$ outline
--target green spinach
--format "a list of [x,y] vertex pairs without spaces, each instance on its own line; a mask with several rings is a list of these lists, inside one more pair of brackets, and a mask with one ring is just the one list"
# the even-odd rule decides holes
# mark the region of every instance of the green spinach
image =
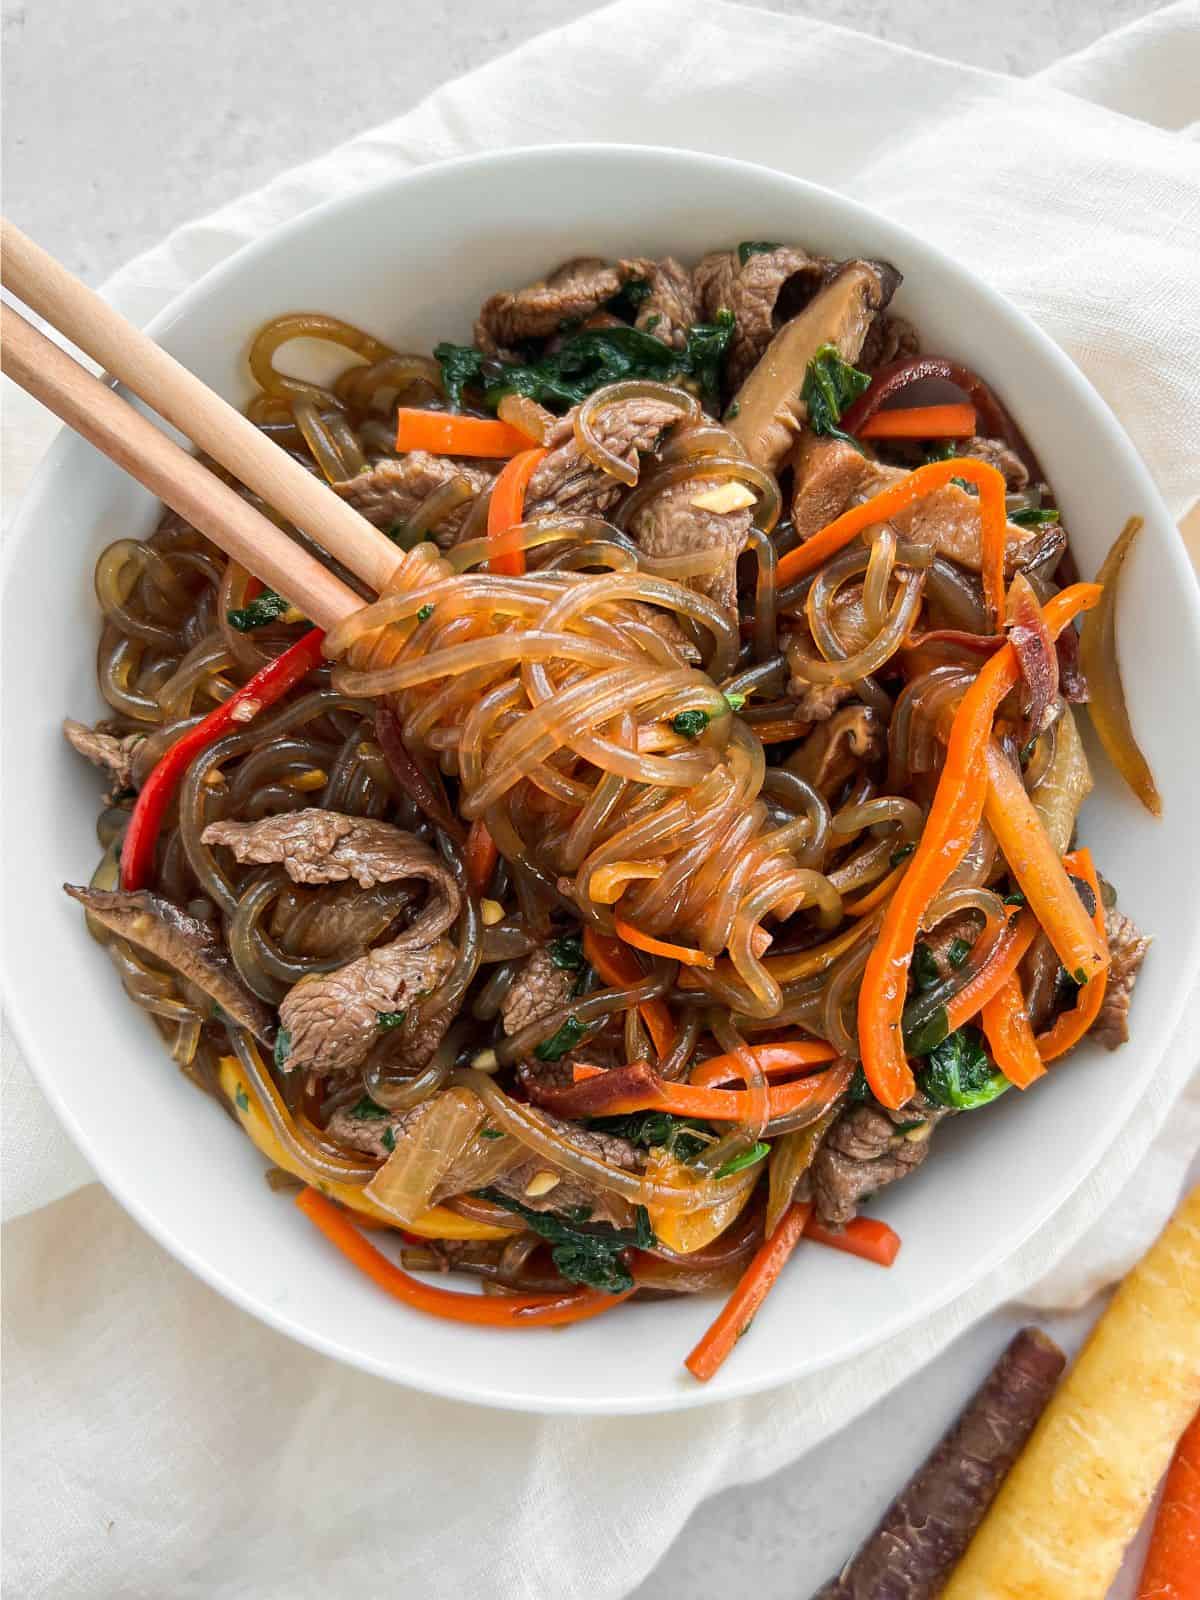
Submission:
[[800,397],[806,406],[808,422],[814,433],[838,438],[859,448],[858,442],[838,426],[843,413],[851,403],[870,386],[871,377],[844,360],[834,345],[828,343],[820,347],[808,365]]
[[625,1138],[639,1148],[664,1147],[674,1159],[683,1163],[692,1162],[711,1141],[712,1135],[707,1123],[693,1118],[681,1118],[665,1112],[647,1111],[623,1115],[592,1118],[588,1124],[592,1129]]
[[737,254],[740,265],[744,266],[752,256],[769,253],[781,247],[778,241],[744,241],[737,246]]
[[690,739],[698,738],[709,724],[710,719],[707,712],[697,709],[681,711],[671,719],[671,727],[680,736]]
[[580,1043],[587,1033],[587,1026],[574,1016],[569,1016],[556,1032],[536,1046],[533,1053],[538,1060],[549,1062],[556,1061]]
[[1019,526],[1028,527],[1058,523],[1060,519],[1060,513],[1058,509],[1025,508],[1010,513],[1008,517],[1009,521]]
[[574,971],[581,971],[585,965],[581,935],[577,933],[563,935],[550,941],[546,948],[552,964],[559,970]]
[[712,1176],[716,1179],[726,1178],[759,1162],[769,1155],[771,1146],[767,1143],[759,1141],[746,1150],[732,1157],[721,1165]]
[[271,589],[265,589],[243,608],[229,609],[226,614],[228,623],[238,631],[249,632],[279,620],[290,608],[290,601]]
[[646,1209],[640,1205],[636,1210],[636,1226],[631,1229],[617,1229],[607,1225],[584,1228],[567,1218],[554,1213],[536,1211],[492,1188],[479,1191],[482,1197],[523,1218],[529,1227],[549,1244],[554,1265],[564,1278],[607,1293],[622,1293],[633,1287],[634,1281],[622,1253],[629,1248],[650,1249],[656,1242]]
[[984,1048],[980,1034],[973,1027],[963,1027],[948,1035],[929,1052],[927,1060],[918,1073],[918,1085],[927,1098],[940,1105],[959,1110],[975,1109],[990,1103],[1010,1087],[1009,1081],[994,1065]]

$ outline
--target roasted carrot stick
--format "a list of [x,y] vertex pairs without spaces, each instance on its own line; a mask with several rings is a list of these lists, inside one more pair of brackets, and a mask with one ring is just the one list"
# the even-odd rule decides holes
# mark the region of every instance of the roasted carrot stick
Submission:
[[963,403],[953,403],[911,407],[901,407],[877,412],[860,428],[858,437],[865,439],[880,438],[906,438],[925,439],[970,437],[976,432],[976,414],[973,406]]
[[396,450],[401,453],[421,449],[434,454],[449,454],[487,458],[507,458],[529,449],[529,437],[509,424],[488,419],[401,406],[397,413]]
[[686,1359],[685,1364],[698,1381],[707,1381],[715,1374],[749,1325],[803,1235],[811,1213],[811,1205],[801,1202],[793,1204],[781,1219],[774,1232],[757,1251],[722,1311]]
[[1168,1471],[1137,1593],[1136,1600],[1200,1600],[1200,1414],[1199,1410],[1180,1440]]

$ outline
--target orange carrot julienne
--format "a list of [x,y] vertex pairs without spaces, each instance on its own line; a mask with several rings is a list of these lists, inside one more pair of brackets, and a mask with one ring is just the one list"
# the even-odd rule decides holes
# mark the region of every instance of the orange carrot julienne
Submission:
[[[709,1087],[662,1081],[656,1088],[633,1092],[604,1106],[604,1115],[625,1115],[649,1110],[666,1112],[678,1116],[725,1122],[744,1121],[753,1111],[756,1099],[753,1091]],[[805,1109],[819,1110],[834,1103],[849,1085],[853,1070],[847,1062],[810,1076],[770,1086],[767,1092],[768,1118],[772,1120]]]
[[512,457],[529,448],[529,437],[507,423],[453,413],[402,407],[397,412],[396,451],[402,453],[419,449],[434,454],[449,454],[488,458]]
[[807,541],[781,558],[777,568],[777,583],[786,585],[813,571],[865,529],[892,516],[957,476],[978,487],[981,523],[981,550],[984,594],[994,629],[1000,628],[1004,617],[1003,564],[1007,533],[1004,476],[987,462],[966,457],[928,463],[862,504],[853,506]]
[[477,897],[483,895],[490,882],[498,860],[498,849],[485,823],[479,818],[470,825],[464,854],[465,866],[469,887]]
[[872,1262],[883,1267],[891,1267],[901,1247],[901,1237],[885,1223],[878,1219],[859,1216],[853,1219],[839,1232],[826,1228],[811,1216],[804,1229],[805,1238],[817,1243]]
[[606,1069],[593,1064],[585,1063],[574,1063],[572,1069],[572,1083],[579,1083],[602,1075]]
[[[908,971],[921,917],[965,854],[982,816],[987,789],[984,755],[997,708],[1020,678],[1014,647],[1006,643],[985,662],[954,713],[944,764],[921,837],[904,876],[888,902],[874,947],[866,964],[859,997],[858,1027],[864,1072],[875,1097],[892,1110],[906,1104],[916,1087],[904,1053],[902,1026]],[[1095,606],[1100,596],[1099,585],[1079,583],[1057,594],[1044,607],[1047,627],[1055,637],[1079,612]]]
[[984,754],[987,783],[984,816],[1029,905],[1047,935],[1065,969],[1080,983],[1093,976],[1107,963],[1107,944],[1081,901],[1027,791],[1020,775],[993,740],[988,741]]
[[1001,938],[984,966],[947,1003],[947,1025],[949,1033],[955,1031],[979,1012],[1016,970],[1039,931],[1037,920],[1029,910],[1018,914],[1013,908],[1008,932]]
[[1180,1439],[1167,1474],[1135,1600],[1200,1600],[1200,1415],[1199,1411]]
[[499,1297],[453,1292],[423,1282],[395,1265],[363,1237],[346,1213],[311,1188],[305,1188],[296,1198],[296,1205],[352,1264],[380,1288],[412,1308],[446,1320],[492,1327],[554,1327],[585,1320],[615,1307],[635,1290],[612,1295],[591,1290]]
[[921,439],[970,437],[976,432],[976,414],[973,406],[962,402],[911,407],[900,407],[876,412],[859,430],[858,437],[863,439],[882,438],[910,438]]
[[[488,508],[487,531],[489,542],[499,541],[506,532],[522,521],[525,493],[531,476],[549,452],[544,448],[525,449],[513,457],[501,471],[495,483]],[[527,570],[524,550],[511,550],[490,556],[487,570],[503,575],[520,576]]]
[[[820,1064],[836,1058],[837,1049],[823,1041],[806,1039],[753,1045],[747,1047],[761,1070],[768,1076],[803,1067]],[[744,1078],[744,1070],[735,1054],[723,1054],[705,1060],[692,1072],[690,1083],[697,1087],[713,1087]]]
[[1015,1087],[1024,1089],[1045,1073],[1045,1066],[1038,1051],[1019,978],[1014,971],[982,1008],[981,1019],[983,1031],[996,1064]]
[[[615,938],[589,927],[584,930],[583,943],[585,957],[606,984],[616,987],[639,983],[645,975],[632,951]],[[659,997],[640,1003],[638,1009],[660,1060],[668,1055],[675,1041],[676,1031],[670,1007]]]
[[[1074,1008],[1060,1015],[1049,1029],[1037,1037],[1037,1045],[1042,1061],[1047,1063],[1063,1055],[1082,1039],[1098,1016],[1107,987],[1108,969],[1107,963],[1080,990]],[[1092,919],[1097,935],[1103,942],[1107,958],[1107,943],[1104,909],[1096,870],[1089,849],[1083,848],[1063,858],[1064,866],[1087,882],[1095,898],[1095,907]]]
[[688,966],[711,968],[715,965],[714,957],[700,950],[660,940],[643,932],[620,918],[614,917],[614,928],[619,938],[627,944],[651,954],[668,957]]
[[721,1312],[688,1356],[685,1365],[697,1380],[704,1382],[712,1378],[744,1333],[803,1235],[811,1214],[811,1205],[805,1201],[792,1204],[777,1225],[774,1232],[757,1251]]

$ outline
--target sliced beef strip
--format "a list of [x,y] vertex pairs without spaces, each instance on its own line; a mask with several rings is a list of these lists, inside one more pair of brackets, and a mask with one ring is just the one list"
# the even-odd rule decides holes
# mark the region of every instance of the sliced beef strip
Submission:
[[918,354],[920,349],[919,336],[915,327],[906,319],[891,312],[879,312],[871,324],[856,364],[862,369],[873,373],[880,367],[900,358],[910,358]]
[[292,881],[314,886],[352,880],[365,890],[384,883],[414,878],[428,882],[432,893],[444,902],[435,925],[422,923],[421,938],[410,942],[429,943],[452,924],[461,903],[461,895],[454,877],[428,844],[393,824],[370,818],[353,816],[317,807],[262,818],[254,822],[220,821],[209,824],[202,833],[202,842],[227,847],[239,863],[282,864]]
[[1108,1049],[1115,1049],[1129,1038],[1128,1018],[1131,996],[1138,972],[1152,941],[1141,934],[1132,920],[1115,908],[1108,908],[1105,918],[1110,955],[1107,984],[1101,1008],[1089,1032]]
[[687,332],[699,319],[691,275],[674,257],[666,257],[650,265],[645,277],[650,292],[638,309],[635,325],[674,349],[682,350],[686,344]]
[[321,959],[340,957],[344,960],[380,941],[402,916],[406,927],[423,897],[419,879],[379,885],[366,891],[353,882],[315,887],[291,885],[273,902],[268,932],[291,955]]
[[[855,447],[835,438],[804,433],[793,455],[794,481],[792,520],[802,541],[809,539],[852,505],[866,500],[908,475],[905,471],[865,458]],[[947,483],[890,518],[890,525],[901,538],[932,544],[937,552],[978,573],[981,567],[981,531],[978,499],[953,483]],[[1044,544],[1037,536],[1040,531],[1009,523],[1006,550],[1006,571],[1010,572],[1046,559]]]
[[921,1119],[921,1126],[902,1134],[884,1109],[868,1104],[845,1108],[831,1126],[814,1159],[811,1170],[811,1190],[819,1221],[828,1227],[840,1228],[854,1218],[860,1199],[907,1175],[923,1163],[929,1151],[931,1126],[936,1119],[923,1103],[918,1107],[911,1103],[899,1115],[908,1123]]
[[[573,412],[562,420],[551,436],[552,448],[533,473],[526,492],[525,515],[530,519],[556,514],[579,515],[604,515],[626,491],[620,481],[593,465],[578,447],[573,434]],[[607,407],[596,420],[596,433],[608,450],[637,468],[639,454],[652,450],[662,432],[681,415],[676,405],[653,399],[629,399]]]
[[490,296],[482,305],[477,325],[491,348],[512,348],[531,340],[548,338],[560,331],[564,323],[582,322],[610,301],[631,279],[647,279],[652,264],[638,259],[611,265],[598,258],[581,257],[563,263],[545,279],[515,291],[500,291]]
[[570,999],[578,973],[555,965],[547,948],[541,946],[528,956],[502,1003],[501,1012],[505,1033],[510,1036],[560,1009]]
[[63,724],[64,735],[73,748],[96,766],[110,773],[112,782],[107,797],[110,802],[117,796],[133,786],[133,756],[138,745],[146,738],[146,734],[136,730],[123,736],[104,731],[102,727],[93,728],[69,718]]
[[701,652],[694,643],[685,633],[673,613],[658,610],[648,604],[633,602],[632,607],[638,623],[643,624],[677,656],[687,665],[698,666],[702,659]]
[[653,557],[668,557],[716,548],[721,552],[721,563],[713,572],[687,579],[687,585],[714,600],[736,622],[738,616],[736,574],[738,556],[748,545],[753,514],[750,507],[723,513],[705,509],[692,504],[705,487],[702,480],[670,485],[636,512],[629,528],[641,549]]
[[1030,481],[1028,469],[1017,453],[1000,440],[979,436],[974,436],[956,444],[955,453],[960,456],[980,459],[997,468],[1004,476],[1008,489],[1013,492],[1025,489]]
[[[335,491],[375,526],[385,529],[407,522],[432,492],[457,477],[462,477],[476,495],[492,484],[496,472],[489,466],[416,450],[394,459],[385,458],[376,462],[366,471],[333,486]],[[433,537],[442,549],[455,542],[471,505],[469,501],[448,514],[433,531]]]
[[105,928],[151,953],[208,996],[233,1021],[266,1042],[274,1030],[271,1010],[245,986],[211,927],[186,913],[170,901],[146,891],[112,892],[64,884],[65,891]]
[[889,302],[901,276],[887,263],[854,261],[844,264],[798,315],[782,325],[742,384],[727,415],[729,427],[755,463],[770,471],[778,470],[807,423],[807,410],[802,391],[809,364],[823,346],[832,345],[845,362],[856,362],[874,316]]
[[809,733],[800,747],[787,759],[786,766],[817,788],[827,800],[833,800],[854,773],[882,759],[887,749],[886,729],[878,713],[871,708],[856,703],[843,706]]
[[280,1025],[289,1035],[284,1065],[287,1071],[312,1071],[322,1075],[359,1068],[379,1036],[379,1014],[405,1010],[410,1014],[395,1032],[404,1062],[415,1067],[423,1065],[444,1032],[449,1018],[434,1020],[442,1026],[421,1022],[414,1007],[417,999],[438,989],[455,963],[455,949],[446,939],[424,947],[413,947],[405,938],[380,946],[335,971],[303,978],[288,991],[279,1008]]
[[711,322],[722,308],[734,312],[735,326],[726,357],[725,376],[731,387],[738,387],[761,357],[779,326],[802,309],[837,267],[830,259],[811,255],[800,246],[779,245],[770,250],[753,253],[742,263],[736,251],[712,252],[704,257],[694,271],[695,288],[704,321]]

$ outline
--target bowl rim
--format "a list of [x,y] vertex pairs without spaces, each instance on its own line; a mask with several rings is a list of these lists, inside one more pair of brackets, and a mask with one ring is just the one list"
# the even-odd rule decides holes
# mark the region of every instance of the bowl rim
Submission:
[[[455,1382],[453,1372],[403,1369],[402,1354],[393,1367],[307,1326],[230,1277],[126,1189],[121,1173],[97,1156],[42,1050],[35,1012],[10,977],[8,958],[0,951],[0,984],[14,1032],[38,1087],[107,1190],[152,1237],[209,1286],[280,1333],[312,1349],[394,1383],[448,1399],[505,1410],[579,1415],[658,1414],[762,1393],[852,1359],[915,1326],[979,1287],[1057,1214],[1124,1134],[1140,1101],[1086,1163],[1067,1163],[1046,1182],[1043,1198],[1023,1230],[978,1253],[972,1263],[912,1309],[902,1307],[817,1364],[799,1362],[788,1375],[733,1374],[718,1387],[698,1384],[668,1392],[652,1402],[636,1396],[598,1402],[593,1395],[536,1395],[503,1389],[502,1370],[485,1389],[477,1381]],[[1104,398],[1047,333],[990,284],[905,225],[840,191],[757,162],[667,145],[568,141],[465,154],[380,177],[306,208],[243,245],[176,295],[145,326],[160,341],[189,316],[207,294],[286,242],[385,193],[416,194],[448,173],[484,168],[505,178],[528,162],[672,161],[695,170],[765,175],[788,186],[798,201],[815,196],[868,238],[881,229],[953,280],[964,281],[987,305],[1000,327],[1014,327],[1035,344],[1062,387],[1105,422],[1107,444],[1121,450],[1123,470],[1137,481],[1150,518],[1171,527],[1174,522],[1144,462]],[[5,591],[32,531],[29,508],[58,474],[63,458],[76,448],[76,437],[63,426],[35,468],[11,522],[0,568],[0,589]],[[1157,1024],[1162,1047],[1139,1061],[1147,1090],[1187,1004],[1189,985],[1183,981]],[[1155,553],[1185,576],[1190,622],[1189,649],[1200,655],[1200,595],[1180,544],[1165,544]],[[1193,983],[1200,971],[1200,920],[1180,966]]]

